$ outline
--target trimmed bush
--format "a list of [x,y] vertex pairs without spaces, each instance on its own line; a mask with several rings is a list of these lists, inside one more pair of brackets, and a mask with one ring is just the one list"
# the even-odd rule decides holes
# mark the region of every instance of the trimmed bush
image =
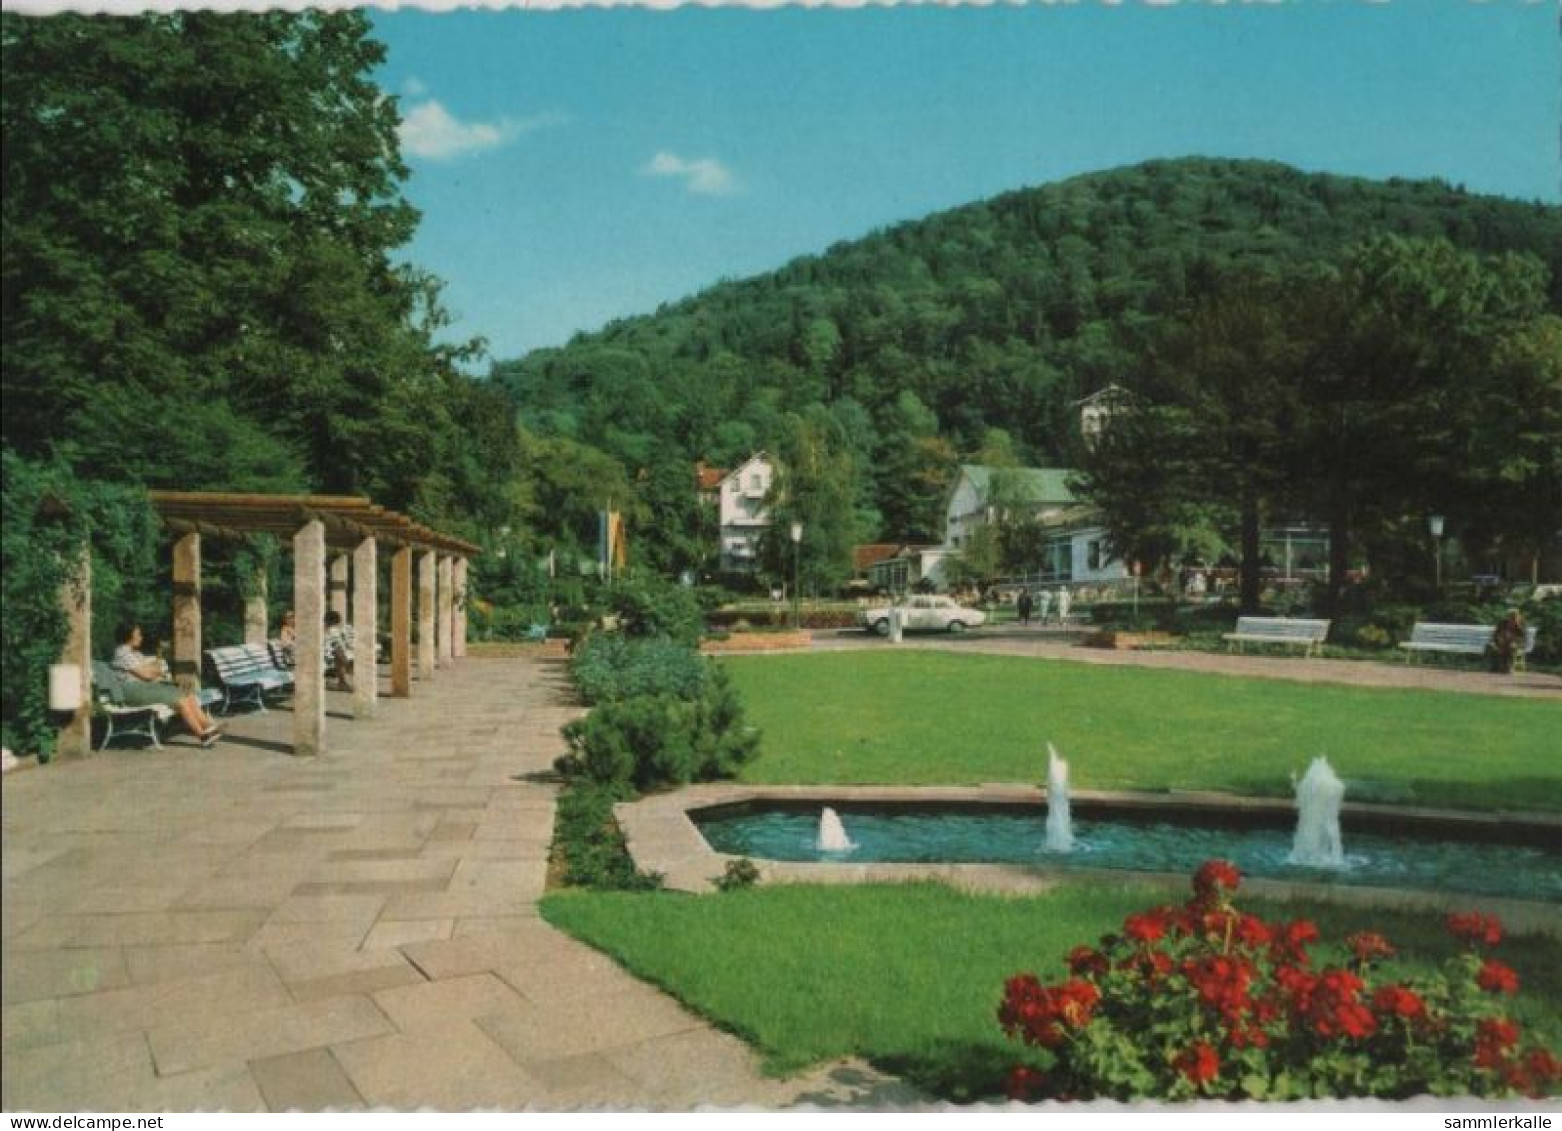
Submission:
[[616,634],[591,634],[574,652],[571,659],[571,674],[584,700],[590,705],[649,695],[666,695],[691,699],[702,694],[710,678],[711,664],[687,647],[669,640],[632,640]]
[[695,646],[700,638],[703,622],[699,601],[690,588],[646,576],[614,585],[605,595],[607,607],[618,619],[621,631],[627,636],[641,638],[664,638]]
[[549,614],[546,606],[536,605],[495,606],[484,601],[472,601],[468,607],[469,620],[473,639],[485,642],[511,642],[525,640],[532,625],[549,623]]
[[707,666],[704,684],[696,694],[685,698],[663,692],[602,701],[588,716],[565,725],[563,732],[571,751],[555,764],[561,772],[599,782],[628,782],[641,789],[728,777],[758,752],[759,734],[745,725],[740,701],[723,670]]
[[634,792],[622,783],[605,784],[581,781],[574,783],[559,796],[552,858],[562,879],[568,885],[599,890],[651,890],[661,886],[661,875],[637,871],[613,814],[614,803],[634,798]]

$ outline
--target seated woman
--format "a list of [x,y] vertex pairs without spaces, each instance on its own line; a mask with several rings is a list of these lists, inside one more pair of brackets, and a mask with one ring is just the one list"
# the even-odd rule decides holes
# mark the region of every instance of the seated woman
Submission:
[[296,624],[296,616],[293,610],[288,610],[282,616],[278,632],[277,643],[280,662],[290,670],[296,666],[296,645],[297,641]]
[[113,667],[127,676],[124,682],[124,701],[131,706],[167,705],[175,709],[189,730],[199,738],[203,747],[209,747],[221,737],[221,726],[208,716],[195,697],[184,692],[169,681],[166,664],[160,658],[145,655],[139,651],[145,640],[140,623],[130,622],[122,627],[116,638],[119,642],[113,656]]
[[335,678],[341,691],[352,691],[353,651],[339,613],[330,610],[325,617],[326,638],[325,643],[325,665],[327,673]]
[[1488,647],[1488,656],[1492,672],[1510,674],[1515,670],[1519,658],[1524,652],[1527,634],[1525,621],[1518,609],[1511,609],[1495,629],[1492,641]]

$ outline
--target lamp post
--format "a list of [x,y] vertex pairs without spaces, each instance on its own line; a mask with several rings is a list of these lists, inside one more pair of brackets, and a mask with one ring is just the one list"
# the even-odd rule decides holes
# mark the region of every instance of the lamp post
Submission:
[[1435,588],[1437,592],[1441,592],[1441,558],[1440,545],[1444,530],[1444,516],[1440,514],[1433,514],[1428,517],[1428,526],[1433,542]]
[[803,524],[798,521],[793,521],[790,526],[790,538],[794,548],[793,607],[793,628],[795,632],[800,629],[800,546],[803,534]]

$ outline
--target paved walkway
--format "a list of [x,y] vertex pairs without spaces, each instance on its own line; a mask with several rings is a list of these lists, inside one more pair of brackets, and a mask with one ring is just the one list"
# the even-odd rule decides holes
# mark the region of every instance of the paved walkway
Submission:
[[1369,687],[1416,688],[1524,698],[1562,698],[1562,676],[1533,672],[1499,675],[1468,667],[1441,666],[1426,660],[1415,663],[1336,660],[1287,655],[1264,655],[1162,650],[1112,650],[1080,646],[1081,634],[1057,629],[1002,627],[974,631],[960,636],[936,635],[908,635],[899,646],[864,632],[852,630],[814,634],[812,651],[870,648],[942,649],[993,654],[1034,656],[1085,663],[1151,667],[1317,683],[1329,683]]
[[348,697],[332,694],[327,755],[307,761],[289,755],[290,715],[284,710],[234,719],[231,738],[206,752],[182,736],[161,751],[124,749],[6,775],[3,788],[3,1009],[0,1102],[7,1111],[265,1110],[343,1108],[687,1108],[698,1104],[778,1107],[797,1102],[878,1106],[915,1099],[900,1084],[848,1063],[785,1082],[764,1078],[749,1048],[539,919],[556,787],[538,778],[563,747],[558,728],[575,713],[558,663],[471,658],[444,672],[414,700],[384,700],[374,721],[347,719]]

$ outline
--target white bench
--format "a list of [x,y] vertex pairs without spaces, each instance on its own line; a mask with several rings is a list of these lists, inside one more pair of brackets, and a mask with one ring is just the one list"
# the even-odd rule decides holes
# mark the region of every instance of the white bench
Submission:
[[1229,648],[1234,643],[1240,651],[1245,643],[1300,645],[1309,656],[1322,645],[1327,636],[1331,620],[1253,617],[1239,617],[1235,632],[1223,634]]
[[139,736],[149,738],[154,747],[162,749],[158,731],[158,722],[165,723],[174,717],[173,708],[160,704],[133,706],[124,703],[124,681],[127,677],[109,664],[95,660],[92,664],[95,710],[105,721],[105,732],[99,748],[104,750],[115,737]]
[[240,702],[254,703],[263,714],[266,710],[264,699],[266,693],[290,690],[294,683],[293,673],[276,668],[268,645],[262,643],[222,647],[208,650],[206,655],[221,685],[222,713],[228,713]]
[[[1405,650],[1407,664],[1417,652],[1424,652],[1482,656],[1486,653],[1495,633],[1494,626],[1465,624],[1443,624],[1426,622],[1414,624],[1410,640],[1399,643],[1400,648]],[[1526,656],[1534,649],[1537,631],[1536,627],[1526,627],[1524,648],[1515,657],[1515,670],[1523,670]]]

